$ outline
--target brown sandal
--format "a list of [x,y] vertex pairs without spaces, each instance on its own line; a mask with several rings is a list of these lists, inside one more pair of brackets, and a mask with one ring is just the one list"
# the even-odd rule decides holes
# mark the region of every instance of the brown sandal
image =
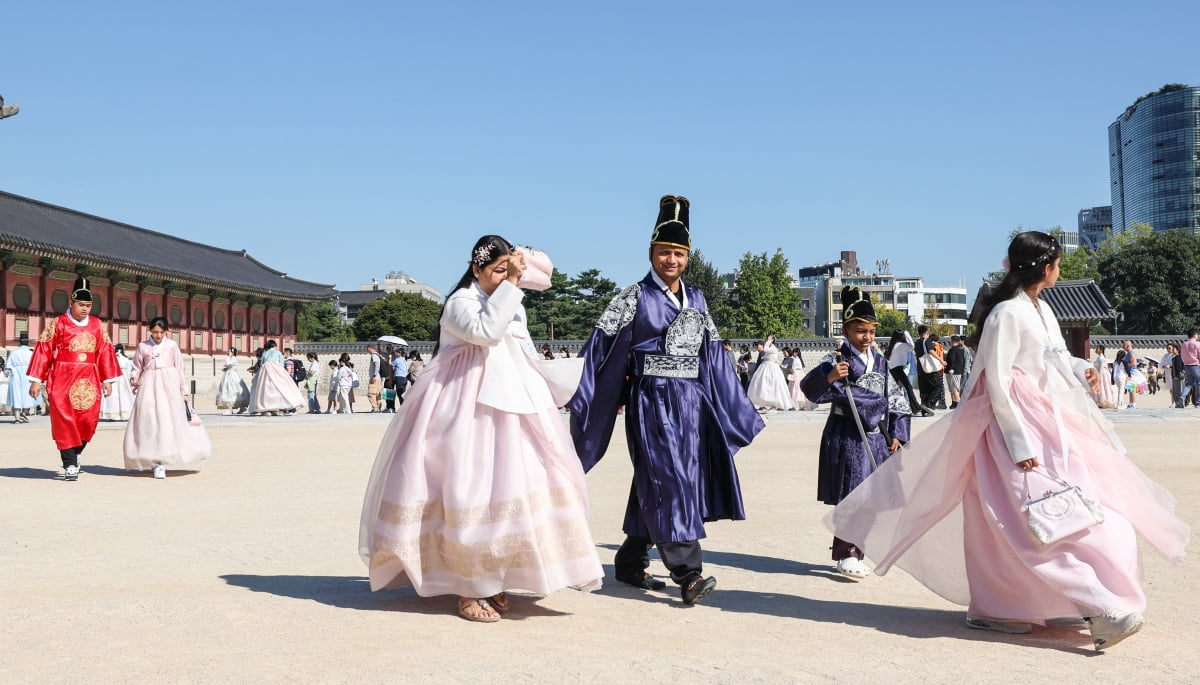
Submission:
[[490,603],[488,599],[460,597],[458,600],[458,614],[465,619],[476,622],[490,623],[499,621],[501,617],[495,610]]
[[492,607],[498,612],[502,614],[507,612],[510,608],[509,596],[503,591],[488,598],[488,600]]

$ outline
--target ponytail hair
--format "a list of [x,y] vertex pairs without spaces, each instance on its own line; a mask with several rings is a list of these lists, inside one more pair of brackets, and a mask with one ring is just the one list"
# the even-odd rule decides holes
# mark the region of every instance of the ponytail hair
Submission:
[[1039,231],[1030,231],[1017,234],[1009,244],[1006,262],[1008,270],[1004,278],[996,285],[986,284],[981,288],[969,320],[975,327],[975,331],[966,341],[971,348],[977,348],[989,314],[996,305],[1017,295],[1020,291],[1025,290],[1041,281],[1045,276],[1044,266],[1052,263],[1062,255],[1061,245],[1053,236]]

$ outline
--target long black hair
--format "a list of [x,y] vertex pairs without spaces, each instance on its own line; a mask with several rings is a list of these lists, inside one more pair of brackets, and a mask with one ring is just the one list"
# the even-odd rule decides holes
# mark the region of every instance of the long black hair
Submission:
[[[500,236],[496,235],[484,235],[477,240],[472,249],[465,272],[455,285],[449,291],[451,295],[459,290],[470,286],[476,279],[474,268],[484,268],[494,262],[502,256],[511,254],[516,247]],[[445,302],[439,315],[439,323],[434,332],[435,347],[431,355],[436,356],[440,347],[440,321],[446,307]]]
[[989,288],[987,284],[981,289],[969,321],[975,325],[975,330],[966,343],[971,347],[977,349],[988,315],[997,304],[1016,296],[1018,292],[1029,288],[1041,281],[1045,276],[1044,266],[1052,263],[1062,255],[1060,243],[1051,235],[1036,230],[1017,234],[1008,247],[1008,271],[1000,283]]

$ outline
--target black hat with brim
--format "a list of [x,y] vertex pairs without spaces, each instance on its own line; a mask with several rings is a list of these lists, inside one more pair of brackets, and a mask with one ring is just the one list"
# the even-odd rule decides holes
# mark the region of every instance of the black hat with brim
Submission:
[[93,298],[90,288],[90,281],[86,278],[80,277],[75,280],[71,295],[71,299],[75,301],[87,302],[91,302]]
[[873,304],[868,296],[856,286],[844,286],[842,290],[841,299],[843,307],[843,325],[856,321],[868,323],[879,323]]

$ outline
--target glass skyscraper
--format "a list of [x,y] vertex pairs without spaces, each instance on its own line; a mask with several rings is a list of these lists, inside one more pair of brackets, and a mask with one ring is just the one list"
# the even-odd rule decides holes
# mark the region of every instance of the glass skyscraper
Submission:
[[1156,231],[1183,229],[1200,234],[1200,86],[1166,86],[1161,90],[1134,102],[1108,129],[1109,139],[1113,234],[1122,233],[1136,223],[1148,223]]

